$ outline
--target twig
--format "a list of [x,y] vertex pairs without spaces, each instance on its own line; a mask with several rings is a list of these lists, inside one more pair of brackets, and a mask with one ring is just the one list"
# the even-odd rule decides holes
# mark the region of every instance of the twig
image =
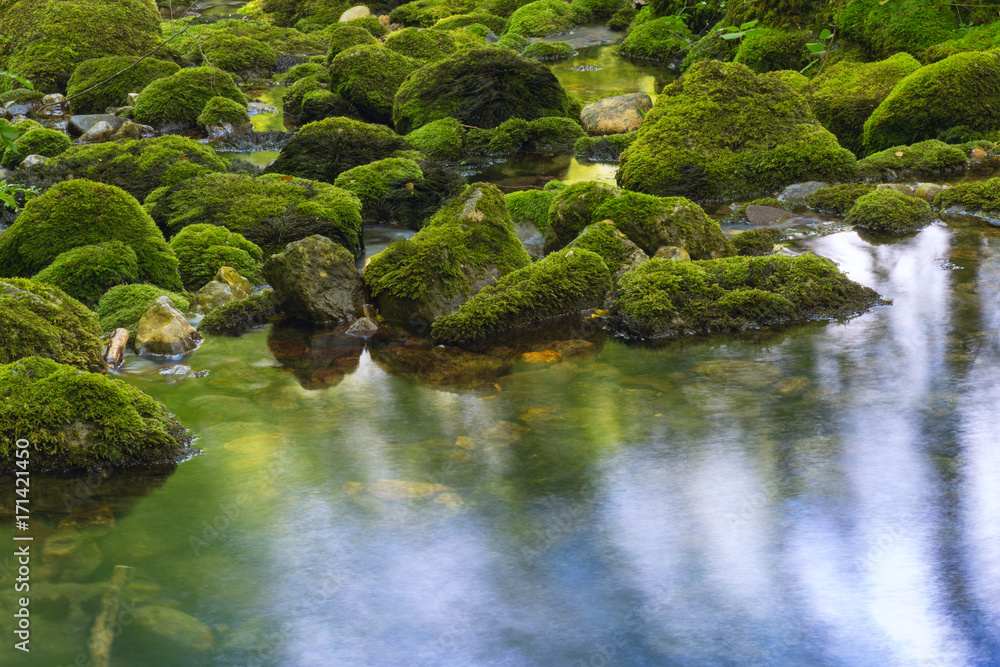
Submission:
[[120,605],[122,593],[132,576],[133,568],[127,566],[117,565],[114,570],[110,583],[110,588],[102,599],[100,612],[93,626],[89,643],[90,647],[91,660],[93,667],[109,667],[110,661],[111,646],[115,635],[114,628]]

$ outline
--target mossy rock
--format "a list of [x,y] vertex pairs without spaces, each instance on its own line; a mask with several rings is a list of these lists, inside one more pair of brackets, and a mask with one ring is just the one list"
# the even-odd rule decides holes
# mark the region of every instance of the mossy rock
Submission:
[[135,104],[134,117],[137,122],[168,130],[183,129],[195,126],[198,118],[205,106],[213,97],[222,96],[246,106],[247,98],[236,86],[230,74],[217,68],[198,67],[190,69],[184,69],[170,76],[155,80],[141,92]]
[[848,180],[856,173],[855,155],[840,147],[835,137],[816,122],[804,98],[780,81],[766,75],[756,75],[742,64],[707,61],[693,65],[684,77],[666,86],[640,127],[635,142],[621,155],[617,181],[625,189],[664,196],[684,196],[696,201],[719,201],[750,198],[798,182],[813,180],[830,181]]
[[607,19],[613,16],[624,7],[630,6],[628,0],[572,0],[571,4],[582,21],[584,16],[589,21],[597,21],[601,19]]
[[346,25],[360,27],[368,31],[373,37],[380,39],[386,36],[389,32],[388,28],[382,24],[377,15],[372,15],[350,20],[343,24]]
[[171,464],[188,454],[189,435],[159,402],[119,379],[85,371],[47,359],[29,357],[0,367],[0,469],[8,474],[14,471],[17,460],[15,442],[22,438],[29,442],[32,471],[39,473],[50,470],[59,471],[140,465]]
[[139,321],[149,304],[161,296],[166,296],[180,312],[188,312],[191,303],[185,296],[147,284],[132,284],[113,287],[102,296],[95,311],[100,319],[100,330],[107,334],[118,328],[124,328],[130,330],[130,338],[134,340]]
[[633,23],[639,11],[628,4],[616,12],[613,16],[607,20],[606,27],[613,31],[626,31]]
[[[406,158],[387,158],[355,167],[340,174],[333,184],[356,195],[361,202],[362,220],[372,221],[377,220],[378,202],[395,190],[406,189],[408,183],[411,191],[414,183],[422,178],[423,174],[417,162]],[[384,224],[390,221],[380,220]]]
[[844,61],[833,64],[818,75],[805,87],[804,92],[818,120],[836,136],[841,145],[859,156],[863,155],[863,142],[864,124],[874,111],[889,95],[897,84],[907,76],[920,68],[920,63],[909,54],[899,53],[887,59],[873,63],[857,63]]
[[967,156],[961,148],[949,145],[937,140],[928,140],[909,146],[894,146],[882,151],[868,156],[858,162],[859,175],[866,180],[881,181],[890,181],[907,178],[928,178],[964,172],[968,162]]
[[505,197],[505,202],[512,220],[515,224],[533,228],[544,235],[548,224],[548,211],[551,204],[556,195],[556,191],[548,190],[524,190],[508,193]]
[[44,194],[29,200],[13,225],[0,235],[0,272],[13,277],[29,277],[50,264],[62,253],[77,247],[111,241],[120,241],[132,248],[137,258],[140,279],[168,289],[180,290],[181,283],[177,268],[177,259],[149,215],[133,197],[116,187],[81,179],[56,184]]
[[477,3],[475,0],[416,0],[396,6],[390,13],[390,21],[404,26],[431,27],[439,20],[456,15],[466,14],[474,10]]
[[743,64],[758,74],[780,70],[800,70],[808,63],[809,57],[806,45],[808,32],[781,28],[765,28],[762,32],[743,38],[734,60]]
[[588,226],[568,245],[567,249],[579,248],[591,251],[601,256],[608,268],[615,284],[624,272],[631,269],[648,260],[648,255],[624,234],[617,227],[611,220],[602,220]]
[[958,26],[958,20],[948,3],[919,0],[896,0],[890,4],[879,0],[855,0],[845,4],[835,17],[838,21],[839,35],[844,38],[861,44],[871,59],[881,59],[902,51],[918,56],[929,47],[954,37]]
[[767,256],[774,253],[774,247],[784,238],[785,230],[778,228],[758,228],[740,232],[731,238],[731,242],[738,256],[754,257]]
[[172,237],[188,226],[202,223],[220,226],[241,235],[264,250],[265,256],[282,249],[290,242],[316,234],[328,237],[358,256],[363,246],[360,202],[355,195],[329,184],[277,175],[251,176],[244,174],[210,174],[203,177],[187,180],[174,187],[154,194],[147,203],[154,220]]
[[320,73],[309,75],[300,79],[290,86],[284,92],[282,99],[282,104],[283,112],[294,116],[298,116],[302,113],[304,100],[307,95],[322,89],[321,77],[324,78],[327,70],[323,69]]
[[343,117],[361,120],[361,115],[355,106],[340,96],[324,89],[317,89],[309,92],[303,97],[299,117],[299,121],[304,124],[315,122],[328,118]]
[[234,128],[249,127],[251,123],[246,107],[230,99],[220,96],[211,98],[206,104],[197,120],[199,126],[206,129],[227,124]]
[[457,49],[455,38],[448,32],[411,27],[389,33],[385,40],[385,47],[402,55],[425,63],[436,62],[452,55]]
[[417,327],[429,325],[435,318],[452,312],[485,285],[517,269],[529,264],[531,260],[517,236],[501,192],[492,184],[476,183],[434,215],[413,238],[398,241],[372,258],[363,276],[382,315],[390,320]]
[[476,346],[521,333],[521,329],[556,318],[578,316],[581,310],[600,306],[612,285],[610,271],[600,255],[582,248],[575,248],[553,253],[541,260],[507,274],[491,285],[485,287],[463,304],[456,312],[440,317],[432,324],[431,335],[437,343],[460,346]]
[[934,199],[934,207],[941,209],[946,209],[950,207],[959,207],[970,213],[981,213],[993,218],[1000,214],[1000,178],[992,178],[984,181],[976,181],[957,184],[938,193]]
[[721,20],[726,12],[727,6],[726,0],[708,0],[691,5],[684,0],[653,0],[650,4],[653,16],[657,17],[684,14],[684,19],[690,29],[695,32],[701,32],[711,27]]
[[514,33],[505,33],[497,42],[487,45],[492,48],[500,48],[509,50],[520,54],[529,44],[529,40],[521,35]]
[[229,230],[221,226],[209,224],[193,224],[183,228],[171,239],[170,244],[179,261],[179,269],[185,290],[195,292],[213,279],[221,267],[226,266],[230,267],[253,284],[258,284],[262,280],[260,272],[263,253],[260,247],[244,238],[241,234]]
[[794,257],[775,255],[767,257],[736,257],[703,261],[679,261],[653,258],[621,277],[612,309],[612,324],[615,330],[631,339],[653,339],[680,335],[731,332],[823,319],[839,319],[859,314],[882,302],[876,291],[852,282],[828,259],[807,254]]
[[46,128],[35,128],[24,132],[13,141],[13,149],[7,146],[0,161],[0,166],[14,168],[29,155],[41,155],[45,157],[54,157],[66,151],[71,146],[71,141],[68,136],[58,131]]
[[573,152],[581,160],[597,162],[618,162],[622,152],[634,142],[637,135],[637,131],[627,133],[607,135],[596,137],[581,137],[574,144]]
[[864,125],[863,146],[868,154],[894,146],[909,144],[937,137],[952,128],[963,126],[970,130],[990,131],[1000,127],[1000,52],[971,52],[956,54],[936,63],[924,66],[905,77],[875,110]]
[[534,119],[549,116],[573,117],[573,104],[566,92],[548,67],[536,61],[522,58],[515,53],[504,49],[477,49],[422,68],[409,77],[397,91],[392,117],[397,131],[405,134],[435,120],[451,116],[466,125],[491,130],[510,118]]
[[507,31],[529,37],[543,37],[568,32],[577,22],[577,13],[570,4],[559,0],[537,0],[521,7],[512,14],[508,23]]
[[859,198],[874,191],[876,186],[866,183],[846,183],[819,189],[807,196],[806,200],[809,207],[821,212],[841,216],[846,215]]
[[0,326],[4,334],[0,338],[0,364],[7,364],[26,357],[42,357],[92,372],[103,372],[106,367],[103,357],[103,347],[97,318],[93,312],[58,288],[44,283],[25,279],[10,278],[0,280]]
[[76,247],[58,255],[53,262],[34,276],[33,280],[46,283],[62,289],[66,294],[91,307],[95,306],[103,294],[109,289],[117,285],[132,283],[140,280],[140,275],[137,256],[131,247],[119,241],[112,241]]
[[275,68],[277,61],[277,54],[271,46],[254,38],[217,32],[204,39],[196,50],[198,57],[203,53],[205,63],[234,74],[243,75],[252,74],[265,75]]
[[323,181],[332,184],[340,173],[354,167],[392,156],[396,151],[409,150],[409,146],[404,139],[387,127],[344,118],[330,118],[303,126],[283,149],[275,161],[265,171],[269,173],[285,174],[301,178]]
[[610,185],[593,181],[581,181],[557,191],[548,209],[546,227],[546,253],[566,247],[586,226],[603,219],[595,217],[596,211],[603,203],[619,194],[620,190]]
[[[160,18],[151,0],[76,0],[72,2],[61,0],[4,0],[0,5],[0,34],[7,37],[0,45],[0,68],[25,77],[32,81],[36,90],[47,93],[63,91],[73,72],[82,61],[107,56],[140,56],[155,47],[161,38]],[[0,80],[0,90],[6,89],[10,82]]]
[[[102,114],[110,107],[120,107],[126,105],[128,94],[139,92],[155,80],[175,74],[181,69],[176,63],[149,58],[128,69],[137,59],[127,56],[109,56],[83,61],[77,66],[68,82],[67,97],[73,97],[71,104],[75,114]],[[123,70],[127,71],[89,92],[83,92]]]
[[576,54],[575,49],[568,43],[563,41],[551,42],[538,41],[530,44],[521,52],[522,57],[540,60],[559,60],[571,57]]
[[770,78],[779,80],[784,83],[793,90],[799,93],[804,93],[806,87],[810,79],[799,71],[795,70],[776,70],[765,73],[765,76]]
[[252,295],[248,298],[228,303],[214,309],[205,316],[198,325],[198,331],[203,333],[232,336],[238,336],[255,327],[265,324],[280,312],[273,290],[267,289],[260,293]]
[[922,199],[890,189],[881,189],[862,196],[858,199],[845,217],[844,222],[868,231],[893,236],[901,236],[913,233],[930,223],[933,218],[933,212],[929,204]]
[[697,63],[710,60],[719,61],[729,61],[734,58],[739,48],[738,40],[729,40],[721,38],[725,31],[719,29],[726,23],[721,23],[719,27],[713,29],[693,44],[680,65],[680,71],[685,72]]
[[25,88],[15,88],[0,94],[0,106],[7,104],[9,102],[26,103],[43,98],[45,94],[39,91]]
[[322,73],[326,68],[322,64],[310,62],[300,63],[289,68],[285,73],[275,76],[275,80],[280,81],[283,85],[290,86],[304,78]]
[[450,16],[439,20],[433,24],[432,29],[436,31],[452,31],[475,25],[485,26],[489,30],[497,35],[501,35],[506,29],[508,22],[506,18],[487,12],[474,12],[470,14],[459,14]]
[[426,155],[440,160],[452,162],[460,160],[463,154],[464,130],[461,123],[457,120],[449,117],[429,123],[411,132],[405,136],[406,141],[415,149]]
[[518,118],[512,118],[493,130],[470,129],[466,134],[465,149],[468,154],[494,158],[509,157],[521,153],[530,153],[550,155],[570,152],[576,141],[586,135],[578,122],[570,118],[548,117],[528,121]]
[[330,90],[354,105],[366,120],[384,124],[391,123],[393,115],[393,101],[397,91],[409,75],[420,67],[420,62],[379,45],[364,45],[347,49],[336,56],[330,66]]
[[174,136],[163,136],[157,138],[72,146],[64,152],[40,166],[17,172],[23,183],[45,189],[56,183],[72,178],[83,178],[116,186],[124,190],[140,201],[145,199],[155,188],[172,186],[185,179],[213,172],[225,172],[228,164],[211,148],[186,137]]
[[1000,47],[1000,21],[995,20],[984,25],[978,25],[972,26],[955,33],[956,36],[940,43],[929,46],[923,53],[923,62],[928,63],[937,62],[957,53],[963,52],[992,50]]
[[345,24],[340,24],[332,28],[329,34],[330,38],[330,45],[327,57],[327,64],[329,65],[337,55],[346,50],[355,46],[366,45],[375,45],[379,44],[379,40],[372,36],[370,32],[362,27]]
[[685,29],[678,34],[678,29],[672,19],[665,17],[644,22],[633,26],[619,46],[619,54],[630,58],[663,62],[680,61],[691,47],[689,40],[693,40],[693,35]]

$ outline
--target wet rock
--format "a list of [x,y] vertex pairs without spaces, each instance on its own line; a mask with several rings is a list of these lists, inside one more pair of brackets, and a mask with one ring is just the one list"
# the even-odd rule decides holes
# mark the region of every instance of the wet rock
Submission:
[[165,295],[154,300],[146,309],[141,317],[137,328],[136,345],[140,355],[180,355],[195,349],[203,338],[190,324],[185,317]]
[[746,208],[745,215],[749,223],[755,225],[765,225],[781,221],[792,216],[792,213],[786,210],[768,206],[755,205],[751,205]]
[[32,154],[25,157],[18,166],[18,169],[26,169],[43,164],[49,160],[43,155]]
[[553,350],[544,350],[546,351],[531,352],[525,353],[521,355],[522,360],[528,363],[537,364],[554,363],[562,360],[563,356],[562,354]]
[[649,95],[642,93],[633,93],[604,98],[583,107],[580,118],[582,126],[587,133],[593,135],[600,135],[623,134],[637,130],[642,123],[645,113],[652,109],[653,103]]
[[904,183],[884,183],[877,185],[876,190],[892,190],[901,194],[909,196],[914,196],[914,190],[912,186]]
[[406,336],[386,344],[376,344],[371,347],[372,358],[388,371],[436,385],[463,387],[475,387],[490,383],[513,370],[514,361],[511,356],[503,354],[480,354],[445,345],[434,346],[425,339]]
[[57,93],[44,96],[41,101],[41,106],[36,109],[34,114],[37,120],[60,120],[69,115],[69,106],[64,95]]
[[314,235],[289,244],[283,252],[268,258],[263,269],[264,277],[273,288],[283,311],[289,316],[311,324],[323,325],[353,322],[363,315],[363,309],[367,301],[367,294],[364,280],[356,267],[354,256],[340,245],[323,236]]
[[42,548],[42,561],[43,569],[42,578],[52,582],[80,582],[92,574],[103,563],[103,554],[91,537],[81,532],[71,530],[58,532],[48,538]]
[[201,652],[210,650],[214,643],[214,638],[210,629],[197,619],[176,609],[157,605],[148,605],[135,608],[136,626],[138,630],[177,647]]
[[778,197],[779,200],[788,204],[797,205],[805,205],[808,197],[815,192],[823,188],[829,187],[829,184],[817,181],[808,181],[790,185],[785,188]]
[[197,306],[200,312],[207,313],[223,305],[248,298],[252,292],[252,288],[250,282],[231,267],[222,266],[213,279],[198,291],[196,298]]
[[100,505],[79,510],[62,520],[58,525],[59,532],[72,531],[95,537],[106,535],[117,524],[114,515],[106,505]]
[[932,203],[936,195],[948,188],[948,186],[931,183],[920,183],[912,194],[930,203]]
[[729,360],[720,360],[700,364],[695,368],[695,372],[713,379],[750,388],[758,388],[767,386],[772,384],[781,378],[782,373],[781,369],[775,366],[758,362]]
[[339,22],[345,23],[357,19],[371,16],[371,13],[367,6],[359,5],[346,10],[340,15]]
[[115,130],[111,124],[103,121],[101,121],[92,126],[88,131],[79,138],[79,143],[100,143],[108,141],[113,137]]
[[684,248],[676,246],[661,246],[655,253],[654,257],[669,260],[690,260],[691,258],[689,253]]
[[88,114],[84,115],[75,115],[69,118],[68,124],[68,128],[71,134],[75,136],[85,135],[100,123],[108,123],[112,128],[113,132],[117,132],[122,126],[126,124],[126,120],[117,116],[109,114]]
[[378,332],[378,325],[374,320],[366,316],[357,320],[348,328],[347,333],[349,335],[365,338],[373,336]]
[[127,97],[127,101],[128,105],[134,107],[139,97],[140,93],[129,93]]
[[283,368],[291,372],[305,389],[318,389],[339,383],[346,375],[356,371],[365,345],[358,337],[346,335],[343,329],[325,331],[285,324],[273,326],[268,336],[268,349]]
[[120,129],[113,135],[113,140],[117,141],[122,140],[134,140],[156,136],[156,132],[152,127],[135,123],[130,120],[122,125]]
[[798,396],[805,393],[812,386],[812,382],[808,377],[800,376],[782,380],[776,383],[773,388],[776,393],[782,396],[787,397]]

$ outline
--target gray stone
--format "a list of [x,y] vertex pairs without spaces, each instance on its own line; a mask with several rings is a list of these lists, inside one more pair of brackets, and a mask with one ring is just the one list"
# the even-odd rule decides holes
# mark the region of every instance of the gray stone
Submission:
[[580,118],[584,130],[592,135],[605,135],[626,133],[631,132],[639,128],[643,121],[644,113],[648,112],[653,106],[652,100],[649,95],[642,93],[631,93],[602,99],[587,105],[582,109]]
[[539,230],[532,225],[519,224],[515,222],[514,227],[518,237],[522,243],[532,260],[536,261],[544,257],[544,244],[545,240],[544,236]]
[[746,208],[745,216],[750,224],[757,225],[764,225],[780,221],[791,217],[792,213],[786,210],[768,206],[755,205],[751,205]]
[[360,18],[371,16],[370,10],[366,6],[360,5],[349,8],[345,11],[344,11],[340,17],[339,22],[348,22]]
[[196,349],[202,339],[201,335],[192,327],[185,317],[166,296],[161,296],[148,305],[138,324],[136,339],[136,346],[140,354],[175,356]]
[[657,258],[669,260],[690,260],[691,258],[687,250],[681,247],[675,246],[663,246],[656,251],[654,258]]
[[140,93],[129,93],[127,97],[127,104],[134,107],[139,97]]
[[25,157],[18,166],[18,169],[25,169],[45,163],[48,158],[37,154],[33,154]]
[[908,196],[914,196],[914,189],[909,185],[902,183],[884,183],[878,185],[876,189],[879,190],[892,190]]
[[348,329],[346,334],[363,338],[368,338],[375,335],[378,331],[378,326],[376,322],[369,317],[365,316],[354,322]]
[[948,186],[931,183],[920,183],[917,187],[913,194],[917,197],[929,202],[932,203],[936,195],[948,188]]
[[340,245],[323,236],[314,235],[287,245],[284,251],[269,258],[263,268],[264,277],[274,290],[282,310],[289,316],[311,324],[324,325],[351,323],[362,317],[367,299],[365,282],[357,269],[353,255]]
[[115,128],[109,123],[104,121],[100,121],[94,125],[84,134],[78,139],[82,143],[99,143],[111,140],[115,132]]
[[816,181],[810,181],[790,185],[777,197],[780,201],[794,205],[800,204],[805,205],[808,196],[818,190],[829,186],[829,184]]
[[84,135],[99,123],[107,123],[112,127],[113,132],[117,132],[126,122],[125,119],[109,114],[88,114],[86,115],[75,115],[69,118],[69,130],[72,135],[77,136]]
[[69,106],[64,95],[57,93],[44,96],[41,101],[41,105],[35,109],[34,116],[39,119],[47,119],[52,120],[61,119],[69,115]]

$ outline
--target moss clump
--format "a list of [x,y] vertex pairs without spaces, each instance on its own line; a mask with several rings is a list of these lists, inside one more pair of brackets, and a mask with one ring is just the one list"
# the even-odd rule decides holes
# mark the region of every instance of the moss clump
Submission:
[[31,199],[13,225],[0,235],[0,272],[8,276],[28,277],[46,267],[62,253],[73,248],[110,241],[120,241],[131,247],[137,256],[140,279],[170,289],[181,289],[181,283],[177,268],[177,259],[148,214],[133,197],[116,187],[80,179],[57,184],[42,195]]
[[191,69],[184,69],[170,76],[155,80],[141,92],[135,104],[134,115],[137,122],[167,129],[193,127],[207,102],[215,97],[221,96],[246,106],[247,100],[244,94],[236,87],[230,74],[217,68],[198,67]]
[[761,33],[743,38],[734,61],[743,63],[756,73],[762,73],[780,70],[800,70],[807,64],[809,55],[806,46],[808,32],[779,28],[766,28]]
[[376,202],[398,188],[405,188],[408,183],[412,189],[414,182],[422,178],[423,174],[417,162],[404,158],[386,158],[368,164],[355,167],[340,174],[333,184],[356,195],[362,204],[361,212],[363,220],[375,220],[376,212],[380,210]]
[[664,62],[677,60],[681,60],[690,47],[689,40],[693,40],[693,36],[686,29],[679,33],[675,24],[669,17],[647,21],[633,26],[619,47],[619,54],[631,58]]
[[247,298],[225,304],[209,312],[200,322],[198,328],[199,332],[221,335],[238,336],[253,328],[267,323],[269,319],[279,314],[280,310],[276,299],[273,290],[267,289],[261,293],[252,295]]
[[575,49],[568,43],[563,41],[549,42],[540,41],[529,44],[521,53],[522,57],[540,60],[558,60],[568,58],[576,54]]
[[617,31],[624,31],[630,28],[639,11],[629,5],[626,5],[620,9],[607,21],[606,25],[610,30]]
[[883,151],[868,156],[858,162],[859,174],[865,179],[883,181],[904,178],[933,177],[965,171],[967,163],[967,157],[964,151],[955,146],[950,146],[938,140],[929,140],[909,146],[895,146]]
[[323,89],[309,91],[302,100],[301,111],[299,115],[299,121],[304,124],[335,117],[345,117],[360,120],[361,116],[359,111],[349,102],[338,95]]
[[466,14],[474,10],[477,3],[473,0],[416,0],[398,6],[389,13],[390,21],[404,26],[431,27],[439,20],[453,16]]
[[837,16],[840,35],[849,40],[861,44],[871,59],[885,58],[902,51],[918,56],[930,46],[952,38],[958,26],[958,21],[949,4],[942,2],[927,2],[923,0],[899,0],[887,4],[879,0],[855,0],[845,4]]
[[0,470],[11,474],[17,465],[15,442],[19,439],[28,439],[33,472],[172,463],[185,455],[190,438],[182,427],[161,404],[137,389],[118,379],[84,371],[46,359],[31,357],[0,367]]
[[582,181],[558,190],[549,207],[547,215],[545,250],[549,252],[563,248],[569,243],[586,227],[592,223],[604,219],[596,217],[596,211],[603,203],[619,194],[620,190],[612,186],[594,181]]
[[310,75],[298,80],[285,91],[282,98],[282,102],[283,112],[295,116],[299,116],[302,112],[302,108],[305,96],[311,93],[320,90],[322,85],[321,78],[326,72],[325,68],[321,73]]
[[859,198],[875,190],[875,186],[867,183],[846,183],[819,189],[807,196],[806,200],[809,207],[821,212],[839,216],[845,216]]
[[455,312],[438,318],[433,324],[431,331],[433,339],[439,343],[463,346],[477,345],[517,333],[523,328],[554,318],[578,315],[581,310],[600,306],[612,285],[608,267],[598,254],[579,247],[554,253],[535,263],[507,274],[494,284],[484,288],[466,302]]
[[[737,40],[728,40],[721,38],[724,33],[720,28],[713,28],[710,32],[697,41],[688,52],[680,66],[680,71],[685,72],[696,63],[710,60],[721,61],[728,61],[733,59],[739,47]],[[722,23],[723,26],[728,24]]]
[[176,308],[183,313],[188,311],[190,304],[188,299],[182,295],[147,284],[132,284],[113,287],[100,298],[96,311],[100,319],[100,330],[108,334],[119,327],[130,330],[130,337],[134,338],[140,318],[150,303],[161,296],[167,296]]
[[179,269],[185,290],[192,292],[196,291],[212,280],[222,266],[228,266],[254,284],[262,281],[260,272],[263,255],[261,248],[246,239],[241,235],[220,226],[209,224],[193,224],[182,229],[171,239],[170,244],[180,263]]
[[512,220],[516,224],[531,227],[544,234],[548,223],[548,209],[557,193],[552,190],[524,190],[510,193],[505,196],[506,205]]
[[597,137],[581,137],[574,144],[574,154],[582,160],[598,162],[617,162],[622,152],[634,142],[637,135],[637,130],[629,133],[608,135]]
[[570,4],[559,0],[537,0],[521,7],[512,14],[508,23],[507,31],[529,37],[544,37],[569,31],[577,23],[577,14]]
[[639,129],[635,142],[621,155],[617,181],[626,189],[665,196],[684,196],[697,201],[745,199],[798,182],[810,180],[845,180],[855,175],[855,156],[839,146],[835,137],[817,123],[803,97],[781,82],[765,75],[757,76],[742,64],[707,61],[693,65],[684,77],[666,86]]
[[971,52],[956,54],[936,63],[922,67],[904,78],[875,110],[864,125],[863,146],[870,153],[896,146],[934,138],[951,128],[965,126],[968,130],[988,131],[997,129],[1000,116],[1000,52]]
[[454,54],[457,48],[454,37],[448,32],[433,30],[426,30],[414,27],[410,27],[390,33],[385,40],[385,47],[407,57],[424,62],[436,62]]
[[987,24],[968,28],[956,33],[957,37],[928,47],[923,53],[923,62],[928,63],[937,62],[957,53],[961,52],[990,50],[1000,47],[1000,21],[994,21]]
[[213,97],[207,103],[196,121],[201,128],[208,128],[228,124],[234,128],[246,127],[251,124],[246,107],[234,101],[224,97]]
[[301,178],[323,181],[332,184],[340,173],[354,167],[388,157],[392,157],[395,152],[411,148],[404,139],[387,127],[344,118],[330,118],[303,126],[283,149],[275,161],[267,168],[265,172],[291,175]]
[[345,23],[345,25],[360,27],[368,31],[374,37],[380,39],[386,36],[389,32],[388,28],[382,24],[378,17],[373,15],[354,19]]
[[392,122],[393,102],[396,92],[407,77],[421,66],[419,62],[379,45],[355,46],[342,52],[333,59],[330,68],[330,90],[354,105],[366,119],[383,124]]
[[231,73],[243,75],[250,74],[268,74],[277,64],[277,54],[271,46],[254,38],[218,32],[212,34],[201,42],[200,48],[192,50],[199,58],[203,51],[206,61],[216,67]]
[[625,274],[621,279],[612,307],[612,324],[619,333],[634,339],[652,339],[670,336],[738,331],[812,320],[842,318],[856,315],[882,302],[877,293],[850,280],[840,272],[832,261],[809,254],[799,256],[737,257],[705,261],[673,261],[654,258]]
[[42,98],[45,95],[39,91],[25,88],[17,88],[0,93],[0,105],[4,105],[9,102],[26,103]]
[[391,320],[414,323],[430,323],[438,316],[452,312],[486,282],[529,264],[531,260],[517,236],[500,192],[494,185],[479,183],[468,186],[465,192],[436,213],[413,238],[398,241],[372,259],[365,272],[365,279],[382,315]]
[[68,295],[92,307],[96,305],[103,293],[116,285],[132,283],[139,280],[138,261],[134,250],[118,240],[104,243],[77,247],[62,253],[47,267],[34,276],[33,280],[46,283],[60,288]]
[[537,61],[524,59],[507,49],[477,49],[422,68],[409,77],[397,91],[392,118],[398,132],[407,133],[435,120],[452,116],[464,124],[491,130],[510,118],[534,119],[549,116],[573,117],[573,103],[549,68]]
[[818,120],[837,137],[840,144],[857,155],[863,155],[862,138],[866,121],[900,81],[921,67],[919,62],[909,54],[899,53],[885,60],[873,63],[839,62],[830,66],[807,85],[804,91]]
[[867,231],[894,236],[900,236],[912,233],[932,222],[933,214],[930,205],[924,200],[889,189],[882,189],[864,195],[858,199],[850,210],[844,221]]
[[290,86],[304,78],[324,72],[326,68],[322,64],[310,62],[305,62],[290,67],[284,74],[276,75],[275,79],[285,85]]
[[587,226],[566,249],[579,248],[591,251],[601,256],[610,271],[612,278],[616,281],[625,270],[633,268],[642,262],[647,260],[648,256],[625,236],[609,219]]
[[0,339],[0,363],[7,364],[22,358],[32,356],[42,357],[97,373],[105,369],[99,326],[94,313],[59,289],[40,282],[17,278],[0,280],[0,330],[4,331]]
[[58,131],[45,128],[35,128],[23,133],[13,141],[13,151],[9,146],[4,150],[0,165],[9,168],[14,168],[28,155],[41,155],[47,157],[54,157],[66,151],[71,146],[71,141],[68,136]]
[[506,33],[495,43],[488,45],[489,47],[506,49],[520,54],[528,46],[529,42],[526,38],[515,33]]
[[958,206],[969,212],[979,212],[989,214],[995,214],[1000,213],[1000,178],[992,178],[985,181],[970,182],[957,184],[937,194],[934,199],[934,206],[939,209],[943,209],[954,206]]
[[493,130],[471,129],[466,136],[466,150],[471,154],[492,157],[507,157],[520,153],[529,153],[552,154],[569,152],[577,140],[586,135],[578,123],[570,118],[550,117],[528,121],[518,118],[509,119]]
[[220,226],[239,234],[265,251],[265,256],[292,241],[315,234],[323,235],[340,244],[357,256],[362,248],[362,229],[359,200],[353,194],[328,184],[273,175],[254,177],[243,174],[211,174],[183,182],[174,187],[155,194],[147,204],[155,220],[169,235],[175,235],[188,226],[203,223]]
[[571,4],[574,9],[581,20],[596,21],[599,19],[607,19],[613,16],[623,8],[629,6],[628,0],[572,0]]
[[77,66],[68,82],[67,97],[74,97],[71,102],[74,113],[82,114],[103,114],[107,108],[126,105],[128,93],[139,92],[155,80],[173,75],[181,69],[177,64],[165,60],[147,59],[110,81],[91,91],[82,93],[86,90],[134,64],[136,59],[128,56],[109,56],[83,61]]
[[327,57],[327,63],[330,64],[337,55],[346,50],[355,46],[366,45],[375,45],[379,44],[379,40],[372,36],[370,32],[361,27],[345,24],[339,24],[329,33],[330,37],[330,45]]
[[784,230],[777,228],[758,228],[739,233],[732,237],[731,242],[737,255],[751,257],[766,256],[774,253],[774,246],[780,242],[784,236]]
[[508,22],[505,18],[491,13],[481,12],[476,12],[469,14],[459,14],[440,19],[431,28],[436,31],[451,31],[475,25],[482,25],[495,34],[498,35],[502,34],[506,29]]
[[413,148],[428,156],[445,161],[457,161],[461,159],[463,151],[464,130],[460,122],[453,118],[444,118],[425,125],[407,134],[405,139]]

